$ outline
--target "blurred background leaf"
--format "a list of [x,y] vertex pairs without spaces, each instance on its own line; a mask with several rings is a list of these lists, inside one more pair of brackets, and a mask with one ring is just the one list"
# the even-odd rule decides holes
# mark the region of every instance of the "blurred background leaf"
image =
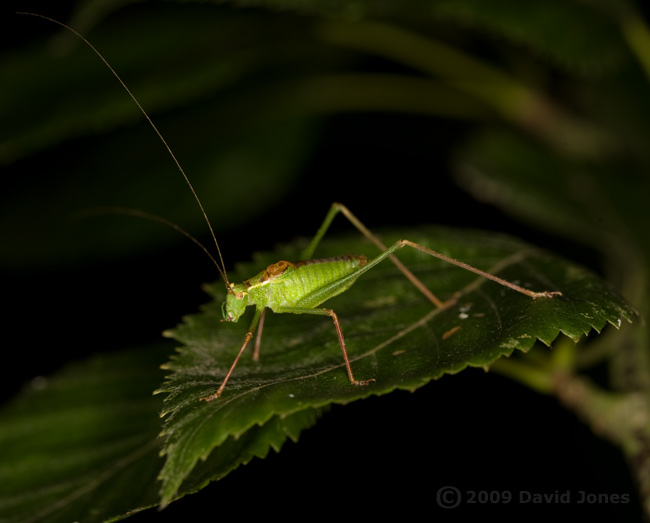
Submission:
[[[69,365],[53,377],[34,380],[24,389],[22,397],[5,408],[0,417],[4,429],[0,433],[0,517],[3,522],[37,522],[75,521],[96,522],[120,519],[158,505],[160,484],[157,479],[162,466],[159,413],[163,403],[150,392],[160,383],[163,373],[158,367],[170,349],[169,343],[96,357]],[[265,457],[271,448],[278,452],[288,437],[296,440],[301,430],[313,424],[319,416],[320,409],[306,409],[294,415],[272,419],[262,427],[255,427],[242,438],[228,438],[216,453],[196,468],[184,484],[179,497],[198,490],[210,479],[218,478],[255,457]]]

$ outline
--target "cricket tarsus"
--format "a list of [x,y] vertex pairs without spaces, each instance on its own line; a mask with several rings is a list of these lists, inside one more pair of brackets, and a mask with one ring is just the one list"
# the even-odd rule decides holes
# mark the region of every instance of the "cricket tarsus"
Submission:
[[[405,276],[436,308],[449,307],[456,302],[458,294],[445,301],[440,300],[407,268],[392,253],[406,246],[453,264],[535,299],[559,296],[560,292],[534,292],[442,254],[409,240],[400,240],[388,248],[346,207],[339,203],[334,203],[316,234],[297,263],[281,261],[271,265],[257,275],[241,284],[229,283],[222,255],[212,225],[196,192],[180,163],[162,135],[147,113],[126,85],[104,57],[84,36],[65,24],[43,15],[19,11],[17,14],[33,16],[47,20],[69,30],[84,42],[102,61],[114,75],[142,113],[165,147],[184,179],[196,201],[208,226],[218,253],[219,263],[199,244],[214,262],[226,285],[227,293],[223,321],[236,322],[248,305],[256,305],[255,313],[242,345],[235,359],[217,391],[199,399],[205,402],[220,398],[242,354],[257,330],[258,334],[252,359],[258,360],[266,307],[278,313],[325,315],[333,318],[349,381],[353,386],[367,386],[376,379],[358,380],[354,377],[338,317],[332,309],[318,308],[321,303],[345,291],[363,274],[388,257]],[[362,255],[350,255],[324,260],[312,260],[314,253],[334,218],[340,211],[362,234],[383,252],[371,261]],[[130,211],[126,213],[162,221],[199,243],[193,237],[169,221],[143,212]]]

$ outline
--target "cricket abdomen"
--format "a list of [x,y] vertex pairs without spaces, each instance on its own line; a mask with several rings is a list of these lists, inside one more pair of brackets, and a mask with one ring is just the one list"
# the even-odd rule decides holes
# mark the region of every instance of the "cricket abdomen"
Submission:
[[[273,310],[284,308],[313,308],[330,298],[348,289],[357,278],[345,279],[367,263],[366,255],[350,255],[333,258],[300,261],[290,264],[294,270],[286,277],[277,277],[271,280],[267,285],[251,291],[251,297],[259,292],[260,297],[254,296],[255,302],[260,303],[257,299],[266,300],[266,306]],[[278,264],[273,264],[268,270]]]

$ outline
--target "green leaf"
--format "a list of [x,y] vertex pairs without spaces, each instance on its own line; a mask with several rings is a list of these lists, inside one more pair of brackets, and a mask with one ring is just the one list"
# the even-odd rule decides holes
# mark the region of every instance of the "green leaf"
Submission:
[[[170,334],[184,345],[165,367],[173,371],[160,391],[165,393],[164,455],[162,504],[168,503],[200,460],[210,459],[229,438],[242,438],[249,430],[277,418],[332,403],[344,403],[398,389],[413,390],[446,373],[456,373],[469,366],[489,367],[499,357],[530,349],[538,338],[548,345],[562,332],[576,341],[593,329],[600,331],[607,322],[619,326],[623,319],[630,321],[636,313],[609,286],[584,269],[513,239],[483,232],[424,227],[417,230],[383,233],[383,241],[388,244],[402,236],[536,290],[562,291],[562,297],[534,300],[408,248],[400,251],[399,256],[427,286],[445,300],[460,292],[456,305],[436,311],[390,262],[381,265],[362,277],[350,290],[327,303],[339,316],[357,380],[377,379],[367,387],[352,387],[348,381],[334,328],[329,319],[309,316],[270,315],[266,321],[260,362],[242,357],[221,398],[208,403],[198,400],[216,390],[233,360],[248,327],[245,319],[236,324],[221,324],[220,302],[225,298],[221,282],[208,287],[217,299],[200,314],[190,316]],[[255,264],[244,264],[230,280],[246,279],[277,259],[296,259],[302,245],[279,247],[276,252],[256,256]],[[373,249],[355,237],[324,241],[315,254],[324,257],[362,251],[372,256]]]
[[[351,290],[331,301],[341,320],[357,377],[378,379],[368,388],[352,388],[347,381],[334,331],[328,318],[274,315],[267,317],[261,363],[255,364],[243,358],[221,400],[205,404],[197,399],[215,389],[243,338],[247,323],[220,324],[219,302],[209,304],[203,314],[191,316],[173,334],[188,345],[167,365],[175,371],[163,388],[170,393],[164,403],[150,392],[161,382],[160,362],[170,350],[163,347],[105,355],[70,365],[52,378],[39,378],[0,414],[0,520],[9,522],[42,521],[102,521],[118,519],[160,503],[158,476],[162,468],[163,504],[195,491],[255,457],[265,457],[271,448],[278,451],[288,438],[296,441],[301,431],[315,422],[323,407],[331,403],[345,403],[372,394],[382,394],[398,388],[412,390],[445,373],[457,372],[468,365],[485,366],[516,349],[527,350],[538,337],[549,344],[560,330],[575,338],[595,328],[633,316],[634,312],[604,284],[585,270],[499,235],[434,228],[403,232],[405,236],[485,268],[499,269],[499,275],[537,288],[562,289],[563,297],[534,301],[417,252],[403,250],[399,256],[443,299],[462,289],[458,305],[440,313],[433,310],[390,263],[382,264],[359,280]],[[255,263],[241,266],[240,279],[281,258],[293,259],[304,246],[297,243],[257,257]],[[354,237],[322,242],[318,255],[327,256],[350,251],[373,251]],[[161,410],[166,414],[165,441],[158,437]],[[223,298],[221,282],[208,289]],[[398,234],[385,233],[384,241],[393,241]]]
[[[220,479],[240,465],[246,464],[254,457],[265,458],[271,448],[278,453],[288,437],[296,443],[302,430],[312,426],[320,416],[323,410],[318,408],[308,408],[286,415],[273,416],[265,423],[254,426],[243,434],[228,437],[208,458],[197,464],[178,492],[174,491],[174,498],[198,491],[212,481]],[[182,471],[171,471],[167,468],[158,479],[162,479],[169,475],[169,484],[174,484],[178,490],[183,479]],[[161,507],[166,506],[173,498],[162,499]]]

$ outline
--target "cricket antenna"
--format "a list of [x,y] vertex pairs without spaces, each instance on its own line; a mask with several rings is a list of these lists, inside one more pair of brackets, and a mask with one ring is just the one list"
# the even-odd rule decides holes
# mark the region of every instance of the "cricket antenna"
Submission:
[[213,228],[205,210],[193,186],[177,158],[161,133],[137,99],[114,69],[97,49],[81,34],[69,26],[57,20],[44,15],[28,12],[16,12],[16,14],[31,16],[43,19],[56,24],[71,32],[84,42],[101,60],[113,74],[140,110],[148,122],[160,139],[170,155],[191,191],[196,201],[207,224],[216,247],[221,266],[216,261],[210,253],[195,239],[178,226],[167,220],[142,212],[141,216],[160,221],[169,225],[188,237],[202,248],[214,262],[226,285],[228,292],[232,292],[230,284],[228,280],[222,255]]

